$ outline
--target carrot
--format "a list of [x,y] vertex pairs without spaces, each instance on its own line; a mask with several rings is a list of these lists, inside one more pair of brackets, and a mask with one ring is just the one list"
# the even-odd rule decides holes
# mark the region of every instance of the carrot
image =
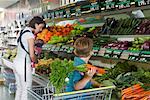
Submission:
[[124,93],[122,93],[122,95],[126,94],[126,95],[130,94],[135,95],[133,94],[137,94],[144,91],[144,89],[142,88],[138,89],[133,91],[131,91]]
[[124,95],[123,94],[122,99],[126,100],[130,99],[128,100],[139,100],[144,97],[146,96],[150,96],[150,91],[143,91],[141,92],[136,94],[132,94]]
[[150,100],[150,96],[146,96],[140,99],[141,100]]
[[122,90],[122,92],[123,92],[130,89],[131,90],[139,88],[141,88],[141,85],[140,84],[136,84],[128,88]]
[[86,64],[86,67],[89,69],[96,69],[97,73],[100,74],[105,74],[106,72],[103,68],[99,68],[90,64]]
[[128,88],[122,90],[123,95],[125,93],[126,93],[137,90],[138,89],[142,88],[140,84],[135,84],[137,85],[134,85]]
[[144,91],[144,89],[142,88],[136,88],[138,89],[127,90],[121,93],[123,94],[121,95],[125,94],[136,93],[140,91]]

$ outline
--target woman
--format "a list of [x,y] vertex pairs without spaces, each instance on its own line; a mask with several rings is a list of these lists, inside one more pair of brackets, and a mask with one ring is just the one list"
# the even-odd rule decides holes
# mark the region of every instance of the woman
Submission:
[[32,73],[31,62],[35,62],[34,47],[34,34],[36,34],[41,31],[45,27],[45,23],[42,18],[41,18],[37,16],[35,17],[30,21],[28,26],[23,30],[20,32],[17,42],[18,42],[17,55],[14,61],[14,71],[16,80],[17,88],[16,93],[15,100],[27,100],[27,88],[31,88],[32,84]]

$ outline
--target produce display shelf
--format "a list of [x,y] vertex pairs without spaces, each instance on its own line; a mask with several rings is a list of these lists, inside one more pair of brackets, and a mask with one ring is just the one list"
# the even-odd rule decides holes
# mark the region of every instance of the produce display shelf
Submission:
[[17,46],[19,44],[16,44],[8,43],[9,46]]
[[[70,45],[64,45],[50,44],[45,44],[44,46],[43,44],[42,50],[46,50],[55,51],[59,51],[57,52],[61,51],[65,52],[63,51],[67,52],[67,50],[70,50],[70,48],[73,52],[74,48]],[[121,51],[117,49],[105,48],[103,48],[99,46],[100,47],[93,47],[93,50],[97,49],[95,50],[99,49],[98,50],[104,49],[103,50],[105,49],[113,51],[116,50],[117,51]],[[131,50],[124,50],[122,51],[135,52],[140,52],[142,51],[133,50],[135,51]],[[65,49],[64,51],[60,49]],[[145,51],[146,53],[150,51]],[[59,49],[56,48],[60,47],[59,48]],[[66,49],[66,48],[67,48],[68,49]],[[144,52],[144,51],[143,50],[143,52]]]
[[148,37],[149,36],[150,38],[150,35],[100,35],[103,36],[109,37],[120,38],[131,38],[144,37]]
[[110,58],[99,57],[101,56],[97,57],[91,57],[90,61],[93,65],[98,66],[100,65],[102,67],[113,68],[118,62],[122,62],[127,61],[132,65],[136,65],[137,67],[141,67],[145,69],[150,69],[149,64],[150,66],[150,62],[144,62],[134,61],[123,59],[118,59],[112,58],[114,59]]
[[[119,57],[126,55],[124,56],[129,55],[127,56],[132,55],[134,55],[132,56],[137,55],[140,57],[142,54],[146,56],[145,57],[149,58],[148,54],[149,55],[150,55],[150,51],[143,51],[139,50],[141,51],[135,50],[122,50],[107,48],[95,47],[94,49],[93,47],[93,52],[94,52],[93,56],[97,56],[105,57],[108,58],[105,56],[104,54],[113,55],[111,56],[116,55],[121,56]],[[74,50],[71,46],[69,48],[69,45],[64,46],[66,45],[61,46],[57,45],[51,45],[48,44],[44,45],[42,49],[45,50],[52,51],[52,52],[54,51],[59,52],[63,52],[67,54],[68,52],[68,54],[73,53],[73,49]],[[146,63],[146,61],[139,61],[142,62]],[[123,59],[121,58],[114,58],[116,59]],[[101,55],[101,52],[105,53],[103,54],[102,54],[102,56]],[[108,57],[109,58],[113,58],[114,57]],[[128,57],[125,59],[128,60]],[[59,48],[59,49],[56,48],[60,47]]]
[[108,15],[112,15],[124,13],[130,12],[136,10],[140,10],[138,9],[145,10],[150,9],[150,5],[146,5],[148,6],[135,7],[127,8],[119,10],[111,11],[100,13],[100,15],[104,16]]
[[80,24],[83,26],[87,28],[95,26],[103,26],[104,23],[94,23],[92,24]]
[[120,14],[126,13],[125,14],[128,12],[132,12],[131,11],[142,9],[140,10],[146,10],[150,9],[150,5],[145,5],[147,6],[136,7],[132,7],[118,10],[114,10],[110,11],[110,10],[107,11],[103,11],[99,13],[91,14],[93,13],[87,14],[83,14],[79,17],[80,16],[73,16],[69,18],[59,18],[49,19],[45,19],[47,23],[54,21],[59,21],[63,20],[61,21],[66,20],[72,19],[85,18],[95,16],[106,16]]
[[17,36],[8,36],[8,38],[17,38]]
[[103,58],[114,60],[121,60],[128,61],[141,63],[150,64],[150,61],[145,62],[143,61],[131,60],[127,59],[123,59],[113,58],[101,56],[97,56],[96,58],[102,57]]

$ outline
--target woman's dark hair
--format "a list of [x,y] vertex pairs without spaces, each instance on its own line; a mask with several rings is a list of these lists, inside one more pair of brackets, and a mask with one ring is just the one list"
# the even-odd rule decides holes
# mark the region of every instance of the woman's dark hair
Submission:
[[35,29],[35,24],[39,24],[37,25],[41,24],[44,24],[44,27],[46,27],[45,21],[40,17],[38,16],[34,16],[36,17],[33,17],[29,23],[29,25],[28,26]]

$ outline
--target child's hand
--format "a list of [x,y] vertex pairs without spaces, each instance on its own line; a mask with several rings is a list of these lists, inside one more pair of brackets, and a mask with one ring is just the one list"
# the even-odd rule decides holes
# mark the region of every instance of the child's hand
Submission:
[[92,78],[96,72],[96,69],[93,68],[89,70],[88,71],[86,74],[86,76]]

